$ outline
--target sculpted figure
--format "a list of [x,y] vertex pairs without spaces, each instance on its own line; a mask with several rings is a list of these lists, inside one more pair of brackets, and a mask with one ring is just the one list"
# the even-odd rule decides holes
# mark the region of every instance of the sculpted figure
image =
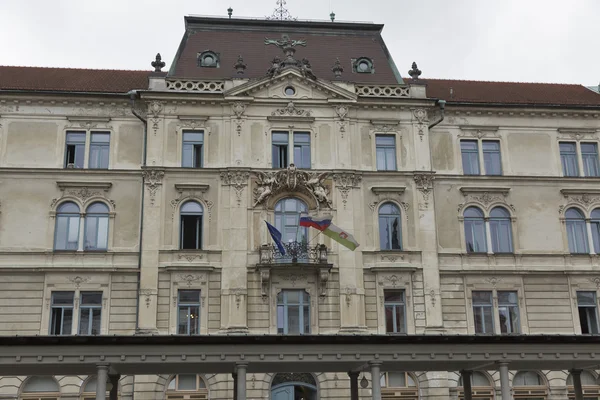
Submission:
[[258,180],[258,187],[254,191],[255,196],[256,200],[255,199],[254,207],[261,203],[268,197],[273,193],[273,187],[277,181],[275,174],[271,173],[264,173],[259,171],[257,172]]

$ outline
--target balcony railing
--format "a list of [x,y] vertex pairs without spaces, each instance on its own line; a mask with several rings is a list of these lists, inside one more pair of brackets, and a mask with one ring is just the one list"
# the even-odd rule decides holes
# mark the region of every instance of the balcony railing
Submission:
[[327,247],[323,244],[312,245],[301,242],[282,243],[285,250],[285,255],[281,253],[277,247],[272,244],[266,244],[261,246],[259,250],[260,256],[260,264],[271,264],[294,263],[327,264]]

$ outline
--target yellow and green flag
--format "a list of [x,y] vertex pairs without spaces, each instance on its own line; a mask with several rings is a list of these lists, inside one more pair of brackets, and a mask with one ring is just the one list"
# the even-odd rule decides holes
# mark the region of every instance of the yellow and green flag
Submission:
[[342,229],[334,224],[330,224],[326,229],[322,231],[322,233],[344,246],[353,251],[359,246],[359,244],[350,233],[346,232]]

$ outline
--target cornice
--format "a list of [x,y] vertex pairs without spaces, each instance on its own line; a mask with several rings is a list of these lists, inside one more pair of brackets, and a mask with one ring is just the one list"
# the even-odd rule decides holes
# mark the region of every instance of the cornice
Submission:
[[583,188],[578,188],[574,189],[561,189],[560,191],[564,196],[575,195],[593,194],[597,195],[600,194],[600,189],[592,188],[587,189]]
[[[445,113],[446,117],[459,116],[490,116],[513,117],[517,118],[521,117],[560,118],[565,118],[572,117],[577,118],[581,117],[586,118],[596,119],[600,118],[600,107],[592,108],[570,108],[566,106],[550,108],[525,106],[505,105],[501,107],[493,105],[486,107],[479,105],[458,105],[447,103]],[[495,110],[489,107],[497,107]]]
[[73,188],[79,188],[86,187],[90,189],[99,189],[107,191],[113,186],[111,182],[87,181],[57,181],[56,183],[60,190],[63,190]]
[[459,189],[463,195],[471,194],[490,193],[499,193],[505,195],[512,189],[510,187],[506,187],[484,186],[469,186],[467,187],[462,187]]

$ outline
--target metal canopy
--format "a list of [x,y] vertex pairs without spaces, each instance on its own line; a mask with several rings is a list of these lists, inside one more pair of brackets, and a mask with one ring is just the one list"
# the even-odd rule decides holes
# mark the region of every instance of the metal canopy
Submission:
[[370,362],[381,363],[381,371],[447,371],[496,369],[499,363],[508,363],[511,370],[543,369],[548,370],[592,369],[600,367],[600,337],[584,336],[532,336],[528,335],[508,336],[476,336],[468,335],[446,336],[420,335],[394,336],[323,336],[250,336],[128,336],[66,337],[7,337],[0,339],[0,375],[63,375],[96,374],[97,364],[109,364],[111,372],[129,375],[146,374],[203,373],[232,373],[238,363],[247,364],[248,373],[289,372],[342,372],[367,369]]

